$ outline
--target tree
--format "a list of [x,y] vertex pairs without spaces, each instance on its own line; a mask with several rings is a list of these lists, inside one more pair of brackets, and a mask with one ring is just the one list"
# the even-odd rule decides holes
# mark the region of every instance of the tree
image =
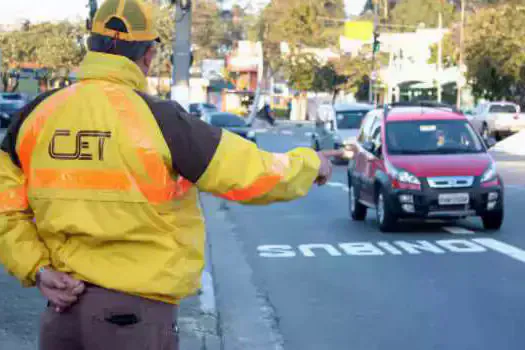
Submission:
[[329,63],[325,65],[320,67],[316,70],[313,85],[313,90],[317,92],[330,92],[332,95],[332,101],[334,101],[337,95],[340,90],[342,85],[346,83],[348,79],[347,77],[338,73],[334,64],[333,63]]
[[[457,39],[453,33],[449,33],[443,37],[442,48],[442,58],[443,66],[447,68],[450,67],[457,66],[459,59],[459,43]],[[429,60],[429,64],[437,64],[438,58],[438,45],[436,44],[431,47],[431,56]]]
[[221,22],[220,15],[220,10],[215,0],[201,0],[197,2],[196,1],[193,10],[192,40],[195,46],[195,61],[198,62],[205,58],[214,58],[219,56],[219,49],[224,41],[226,31]]
[[[60,22],[62,23],[43,23],[34,25],[28,24],[24,26],[23,30],[6,33],[0,38],[0,45],[3,54],[2,65],[7,71],[19,68],[23,64],[31,63],[47,68],[51,75],[42,77],[45,79],[52,77],[66,79],[71,69],[79,64],[85,53],[86,49],[83,44],[83,38],[85,34],[85,29],[83,25],[79,23]],[[4,75],[4,88],[5,86],[5,73]]]
[[340,91],[350,92],[354,94],[357,100],[368,100],[368,94],[370,75],[371,69],[372,69],[370,60],[362,56],[352,56],[348,55],[342,57],[335,67],[339,75],[344,76],[346,81],[338,87]]
[[442,10],[443,18],[443,26],[447,27],[457,18],[457,14],[455,10],[455,6],[446,1],[434,0],[403,0],[394,7],[391,13],[391,20],[393,24],[405,26],[399,30],[412,31],[423,22],[426,27],[438,27],[438,14],[440,10]]
[[293,50],[308,47],[326,47],[335,46],[338,42],[339,35],[343,33],[343,21],[345,17],[343,0],[304,1],[298,0],[272,0],[268,6],[264,9],[258,19],[249,30],[249,37],[258,41],[263,41],[264,54],[267,67],[272,73],[280,72],[286,62],[281,58],[281,42],[287,42]]
[[467,38],[465,50],[466,57],[466,64],[468,68],[468,78],[472,83],[473,91],[476,96],[493,100],[509,98],[523,104],[525,97],[525,53],[523,49],[525,45],[525,6],[516,6],[512,1],[508,3],[492,7],[488,7],[481,10],[469,21],[467,28]]
[[314,55],[310,54],[297,53],[293,53],[287,58],[285,66],[283,66],[284,70],[284,74],[290,86],[297,91],[313,91],[316,73],[320,67],[320,63]]

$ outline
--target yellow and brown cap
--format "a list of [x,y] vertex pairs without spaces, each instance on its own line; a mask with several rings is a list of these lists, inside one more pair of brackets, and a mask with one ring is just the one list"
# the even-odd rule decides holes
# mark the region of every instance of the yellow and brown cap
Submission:
[[[152,4],[139,0],[105,0],[97,11],[93,21],[92,32],[93,33],[121,40],[133,42],[134,41],[160,41],[158,32],[156,26],[156,12],[157,8]],[[118,25],[117,28],[113,25],[116,21]]]

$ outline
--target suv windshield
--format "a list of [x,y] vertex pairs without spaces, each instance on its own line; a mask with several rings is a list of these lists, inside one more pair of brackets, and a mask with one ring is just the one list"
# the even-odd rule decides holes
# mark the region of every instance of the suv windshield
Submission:
[[338,129],[360,129],[361,125],[363,119],[368,112],[368,110],[364,110],[362,111],[340,111],[336,112],[336,117],[337,125]]
[[517,113],[517,109],[516,106],[512,105],[505,105],[501,104],[503,105],[492,105],[490,106],[489,113],[513,113],[511,114]]
[[386,134],[388,152],[393,155],[445,154],[476,153],[480,153],[485,151],[480,139],[467,121],[459,120],[426,120],[422,121],[414,121],[392,122],[387,123]]
[[246,126],[246,121],[241,118],[235,115],[224,113],[220,113],[222,114],[213,114],[211,118],[211,124],[218,127],[242,127]]

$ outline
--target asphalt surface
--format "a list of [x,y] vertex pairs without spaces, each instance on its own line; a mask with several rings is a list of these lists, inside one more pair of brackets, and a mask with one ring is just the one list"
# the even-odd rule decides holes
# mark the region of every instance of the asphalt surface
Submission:
[[[295,202],[264,207],[243,206],[233,203],[218,203],[210,197],[205,203],[208,208],[210,230],[218,311],[223,323],[223,336],[231,336],[231,348],[304,350],[333,349],[372,350],[380,349],[521,350],[525,347],[525,333],[521,330],[525,320],[525,285],[522,280],[525,269],[525,239],[521,218],[525,204],[525,168],[505,164],[506,175],[513,174],[513,180],[506,197],[506,220],[500,232],[484,232],[479,219],[450,223],[406,223],[400,233],[383,234],[378,231],[372,210],[364,223],[353,222],[349,217],[345,167],[336,167],[331,183],[327,187],[313,189],[308,196]],[[271,151],[285,151],[297,146],[308,146],[308,127],[292,131],[284,130],[278,135],[270,133],[259,136],[260,146]],[[261,332],[274,341],[265,343],[258,338]]]

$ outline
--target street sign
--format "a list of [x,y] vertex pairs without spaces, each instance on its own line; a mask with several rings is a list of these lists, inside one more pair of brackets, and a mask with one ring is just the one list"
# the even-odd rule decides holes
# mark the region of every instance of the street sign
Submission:
[[345,23],[344,36],[349,39],[362,41],[369,42],[373,37],[374,26],[373,22],[369,21],[349,21]]

